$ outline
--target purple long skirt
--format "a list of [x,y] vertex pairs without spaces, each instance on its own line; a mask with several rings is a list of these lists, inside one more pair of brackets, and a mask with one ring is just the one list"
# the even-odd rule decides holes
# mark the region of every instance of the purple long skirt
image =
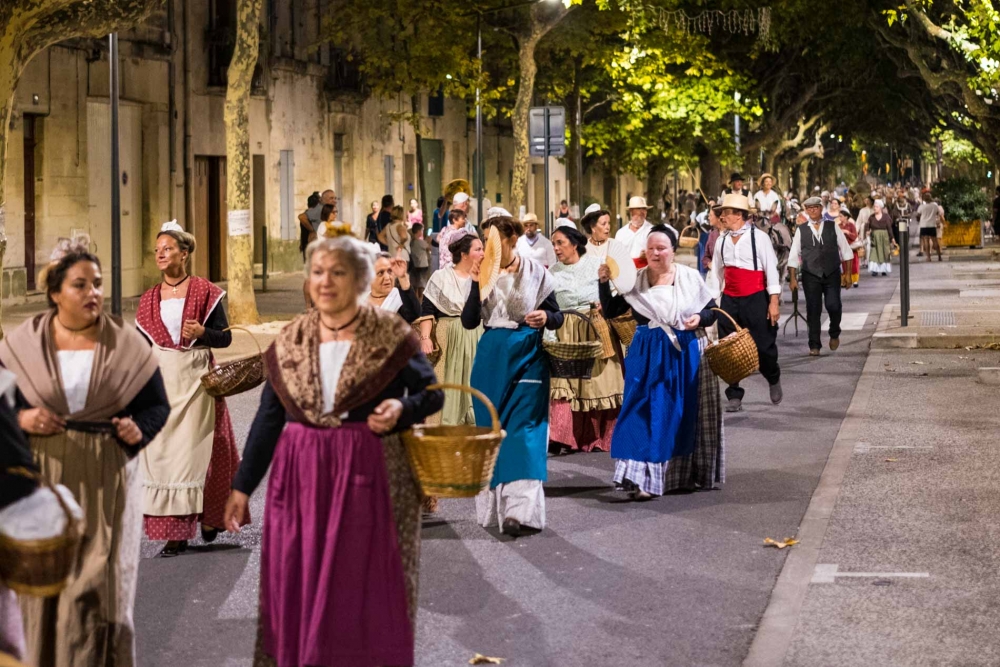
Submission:
[[290,422],[279,439],[268,482],[261,560],[261,628],[264,652],[281,667],[347,667],[410,666],[414,659],[414,635],[408,614],[404,574],[391,503],[388,475],[382,441],[363,424],[347,424],[338,429],[318,429]]

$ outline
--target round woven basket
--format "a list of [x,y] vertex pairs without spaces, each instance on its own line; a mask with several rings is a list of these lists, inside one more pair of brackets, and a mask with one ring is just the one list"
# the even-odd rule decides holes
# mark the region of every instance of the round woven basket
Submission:
[[55,495],[67,518],[66,528],[61,535],[49,538],[29,540],[18,540],[0,533],[0,578],[8,588],[20,594],[38,597],[49,597],[57,595],[65,588],[68,577],[73,571],[82,535],[79,521],[74,517],[62,497],[48,480],[38,474],[23,468],[13,468],[10,472],[34,479],[48,487]]
[[262,353],[259,343],[250,331],[242,327],[233,326],[226,329],[226,331],[239,330],[249,334],[257,347],[258,353],[249,357],[228,362],[215,367],[201,378],[201,383],[210,397],[217,398],[223,398],[233,396],[250,390],[260,385],[266,377]]
[[505,434],[501,429],[499,417],[494,406],[486,396],[477,390],[466,386],[446,383],[430,385],[429,390],[447,389],[470,393],[487,407],[492,421],[492,427],[483,427],[470,425],[417,425],[401,435],[413,470],[425,496],[458,498],[473,497],[489,487],[500,447]]
[[[690,225],[682,230],[679,236],[679,247],[684,248],[692,248],[698,245],[700,235],[696,225]],[[693,232],[693,235],[690,235],[689,232]]]
[[759,367],[758,351],[748,329],[740,327],[730,315],[721,309],[713,308],[731,321],[736,330],[733,334],[722,338],[717,342],[708,346],[704,353],[708,360],[711,370],[721,379],[729,385],[734,385],[758,371]]
[[623,346],[628,347],[633,340],[637,325],[631,310],[624,314],[609,320],[608,321],[614,330]]
[[589,318],[577,312],[570,310],[561,312],[565,315],[573,315],[584,320],[594,332],[596,340],[590,341],[567,342],[561,341],[543,341],[543,349],[548,354],[550,365],[550,372],[552,377],[566,379],[591,379],[595,360],[601,358],[604,352],[604,346],[600,339],[599,332]]

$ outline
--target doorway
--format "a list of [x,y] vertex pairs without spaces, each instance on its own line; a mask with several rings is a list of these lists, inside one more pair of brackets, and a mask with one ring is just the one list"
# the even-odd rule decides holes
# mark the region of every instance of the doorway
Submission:
[[265,155],[255,154],[252,157],[252,213],[254,240],[254,263],[263,263],[264,234],[267,234],[266,205]]
[[227,251],[226,158],[222,156],[195,156],[194,206],[195,210],[195,234],[197,245],[206,252],[195,253],[196,272],[214,282],[225,280],[227,273]]
[[35,115],[25,114],[23,118],[23,189],[24,211],[24,258],[26,270],[27,290],[32,291],[36,290],[36,259],[35,255],[36,233],[35,225],[36,221],[35,200]]

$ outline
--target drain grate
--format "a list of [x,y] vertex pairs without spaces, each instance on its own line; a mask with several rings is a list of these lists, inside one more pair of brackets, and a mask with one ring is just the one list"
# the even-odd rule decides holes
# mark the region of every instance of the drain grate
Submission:
[[925,327],[942,326],[956,326],[956,318],[954,312],[946,311],[925,311],[920,314],[920,325]]

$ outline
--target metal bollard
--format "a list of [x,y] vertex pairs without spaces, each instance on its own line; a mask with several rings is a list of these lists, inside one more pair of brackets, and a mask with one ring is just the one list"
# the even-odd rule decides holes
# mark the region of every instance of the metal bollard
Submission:
[[909,235],[908,226],[905,220],[899,222],[900,242],[900,264],[899,268],[900,280],[900,291],[901,327],[908,327],[910,305],[909,282]]
[[267,228],[265,225],[261,239],[262,241],[262,292],[267,292],[268,268],[268,233]]

